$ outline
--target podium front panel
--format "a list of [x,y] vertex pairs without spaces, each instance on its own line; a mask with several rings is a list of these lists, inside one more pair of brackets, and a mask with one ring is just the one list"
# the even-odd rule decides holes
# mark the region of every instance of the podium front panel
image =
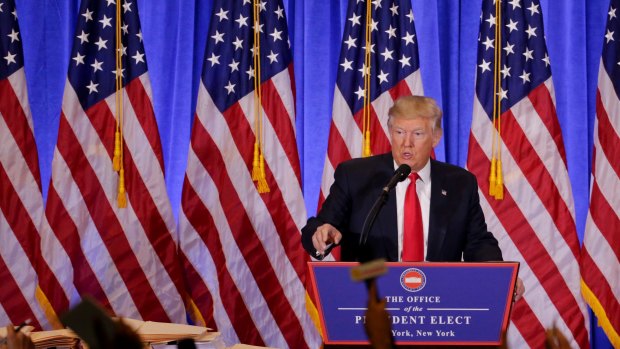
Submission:
[[[519,264],[515,262],[472,263],[445,263],[423,262],[419,263],[388,263],[388,272],[377,279],[378,293],[381,298],[385,297],[387,301],[386,309],[390,316],[393,336],[397,344],[452,345],[497,345],[501,343],[501,337],[507,326],[513,292]],[[365,315],[368,297],[365,283],[352,281],[351,270],[358,263],[320,262],[309,262],[311,276],[315,289],[325,344],[369,344],[364,329]]]

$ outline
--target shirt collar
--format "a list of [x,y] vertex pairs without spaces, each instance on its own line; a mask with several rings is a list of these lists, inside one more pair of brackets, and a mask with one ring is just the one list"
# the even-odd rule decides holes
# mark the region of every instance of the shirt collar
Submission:
[[[431,163],[430,159],[429,159],[424,167],[419,171],[418,170],[418,174],[423,183],[430,183],[430,167],[431,167],[430,163]],[[395,171],[398,167],[396,161],[393,161]]]

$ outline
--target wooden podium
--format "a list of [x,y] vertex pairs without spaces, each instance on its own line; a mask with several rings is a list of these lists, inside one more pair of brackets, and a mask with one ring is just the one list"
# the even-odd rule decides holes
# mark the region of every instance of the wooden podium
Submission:
[[[379,295],[387,300],[386,306],[396,347],[439,347],[444,348],[453,346],[482,347],[496,347],[502,344],[503,335],[507,329],[519,264],[515,262],[453,263],[420,262],[416,263],[386,263],[388,269],[386,274],[376,279]],[[321,262],[308,262],[320,318],[325,348],[368,347],[369,343],[365,332],[364,325],[368,294],[364,282],[355,282],[350,278],[351,270],[359,263]]]

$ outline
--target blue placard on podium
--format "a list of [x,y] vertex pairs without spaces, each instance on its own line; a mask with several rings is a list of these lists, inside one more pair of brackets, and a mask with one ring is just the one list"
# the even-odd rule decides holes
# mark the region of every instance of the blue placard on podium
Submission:
[[[518,262],[454,263],[421,262],[417,263],[386,263],[389,271],[377,279],[379,296],[387,299],[386,308],[390,316],[392,331],[396,344],[453,345],[499,345],[507,326],[518,269]],[[359,263],[309,262],[311,277],[315,289],[325,344],[369,344],[364,328],[365,314],[368,296],[365,284],[351,280],[351,269]]]

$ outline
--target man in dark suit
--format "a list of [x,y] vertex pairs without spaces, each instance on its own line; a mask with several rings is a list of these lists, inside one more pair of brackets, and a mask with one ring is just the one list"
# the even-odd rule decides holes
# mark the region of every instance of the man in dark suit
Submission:
[[[404,240],[403,236],[405,216],[404,202],[407,189],[413,179],[408,178],[396,185],[395,189],[389,193],[386,201],[368,235],[367,242],[362,248],[358,243],[364,222],[373,204],[399,165],[406,164],[411,167],[411,172],[420,175],[415,187],[421,210],[423,237],[423,259],[429,261],[502,261],[502,255],[495,237],[489,232],[480,206],[476,177],[462,168],[430,159],[432,151],[442,137],[441,120],[441,111],[433,99],[419,96],[408,96],[398,99],[389,111],[388,126],[391,143],[391,152],[370,157],[353,159],[340,164],[334,173],[335,180],[319,213],[310,219],[302,231],[302,243],[307,252],[316,257],[323,257],[329,244],[340,244],[342,261],[364,261],[382,257],[389,261],[403,261]],[[519,279],[517,291],[519,297],[524,292]]]

